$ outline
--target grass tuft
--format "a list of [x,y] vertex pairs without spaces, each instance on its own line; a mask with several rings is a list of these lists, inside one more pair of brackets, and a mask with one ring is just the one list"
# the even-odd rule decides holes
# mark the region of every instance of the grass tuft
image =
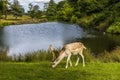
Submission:
[[120,62],[120,47],[117,47],[112,51],[111,52],[105,51],[97,56],[97,58],[100,60],[98,61],[107,62]]

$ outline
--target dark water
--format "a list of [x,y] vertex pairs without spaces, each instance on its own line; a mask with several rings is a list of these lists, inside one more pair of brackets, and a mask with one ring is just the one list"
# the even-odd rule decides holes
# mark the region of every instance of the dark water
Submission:
[[105,34],[98,32],[94,32],[96,31],[82,29],[80,26],[72,24],[68,24],[56,22],[45,22],[47,23],[33,24],[15,25],[7,26],[1,29],[0,30],[0,45],[1,49],[7,48],[8,50],[8,54],[11,55],[15,54],[18,55],[19,53],[23,53],[35,51],[40,50],[48,50],[50,44],[51,44],[56,48],[61,48],[64,44],[72,42],[79,41],[83,42],[87,48],[90,48],[93,53],[97,53],[101,52],[105,50],[110,50],[114,48],[116,46],[120,45],[120,36],[116,35],[111,35]]

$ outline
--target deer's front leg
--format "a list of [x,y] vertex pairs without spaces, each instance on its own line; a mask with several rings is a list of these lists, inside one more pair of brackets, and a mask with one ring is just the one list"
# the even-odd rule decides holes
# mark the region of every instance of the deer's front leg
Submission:
[[66,67],[64,68],[68,68],[68,63],[70,60],[71,54],[69,54],[67,58]]
[[79,62],[79,58],[80,60],[79,56],[78,56],[75,66],[77,66]]

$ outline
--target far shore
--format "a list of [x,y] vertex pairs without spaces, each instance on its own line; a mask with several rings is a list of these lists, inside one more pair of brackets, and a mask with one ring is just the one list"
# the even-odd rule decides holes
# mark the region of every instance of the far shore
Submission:
[[26,24],[37,23],[46,22],[48,20],[45,18],[38,19],[32,18],[31,18],[25,15],[21,17],[19,17],[16,19],[12,16],[11,18],[11,15],[9,15],[7,19],[0,19],[0,27],[4,27],[10,25],[15,25],[22,24]]

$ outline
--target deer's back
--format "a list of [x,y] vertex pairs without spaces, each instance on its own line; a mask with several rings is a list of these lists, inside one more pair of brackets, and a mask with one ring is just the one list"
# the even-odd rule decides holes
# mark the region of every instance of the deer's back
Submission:
[[79,49],[83,48],[83,44],[80,42],[73,42],[75,43],[70,43],[65,45],[64,48],[65,50],[76,51],[81,50]]

